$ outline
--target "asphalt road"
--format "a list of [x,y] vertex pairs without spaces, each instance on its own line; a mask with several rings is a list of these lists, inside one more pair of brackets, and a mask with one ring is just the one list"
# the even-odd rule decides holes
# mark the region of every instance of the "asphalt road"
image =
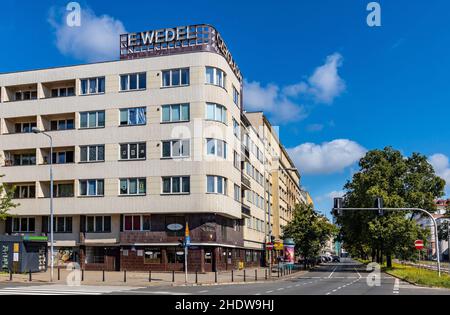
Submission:
[[348,259],[338,264],[329,264],[323,265],[316,270],[302,275],[294,275],[290,278],[277,281],[248,284],[209,286],[183,286],[179,287],[165,286],[155,286],[146,288],[126,287],[110,287],[84,286],[72,288],[65,286],[47,285],[43,286],[0,284],[0,295],[16,294],[21,295],[101,295],[105,294],[124,295],[185,295],[200,296],[204,295],[223,296],[249,296],[300,295],[450,295],[450,290],[425,288],[414,286],[385,274],[378,274],[379,284],[375,281],[368,281],[368,277],[373,280],[372,274],[366,270],[366,266]]

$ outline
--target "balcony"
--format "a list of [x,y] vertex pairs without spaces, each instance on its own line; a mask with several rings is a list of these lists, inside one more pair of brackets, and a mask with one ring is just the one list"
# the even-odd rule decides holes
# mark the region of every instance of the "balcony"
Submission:
[[43,98],[54,98],[69,97],[74,96],[76,95],[75,91],[76,81],[74,80],[69,80],[65,81],[49,82],[42,84],[43,94]]
[[2,134],[21,134],[32,133],[32,129],[36,127],[37,125],[37,117],[35,116],[28,116],[30,117],[25,117],[9,118],[5,119],[5,123],[4,130],[2,130]]
[[250,207],[246,206],[247,205],[242,205],[242,214],[247,217],[250,218],[251,218],[251,211]]
[[36,150],[22,150],[18,151],[6,151],[4,155],[4,167],[25,166],[31,166],[36,165]]
[[22,85],[12,86],[6,87],[6,91],[5,100],[7,102],[25,101],[32,100],[36,100],[38,97],[37,88],[38,90],[38,85],[36,84],[29,84],[27,85]]
[[75,129],[75,120],[76,114],[74,113],[65,113],[67,114],[50,115],[42,116],[43,125],[46,132],[60,131],[73,130]]
[[242,185],[243,190],[251,190],[251,182],[249,178],[246,176],[248,175],[242,174],[242,180],[241,178]]

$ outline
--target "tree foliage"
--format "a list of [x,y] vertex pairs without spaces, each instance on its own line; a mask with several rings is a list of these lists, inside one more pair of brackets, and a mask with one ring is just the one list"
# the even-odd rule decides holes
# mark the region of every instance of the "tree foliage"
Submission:
[[[388,147],[383,150],[374,150],[369,152],[359,162],[360,169],[345,186],[345,207],[356,208],[373,208],[375,197],[383,197],[385,206],[391,208],[422,208],[432,212],[436,211],[435,199],[441,197],[444,193],[445,181],[437,176],[433,168],[428,162],[426,157],[416,152],[409,157],[404,157],[398,150]],[[415,221],[404,212],[386,212],[381,218],[377,212],[364,211],[346,212],[336,219],[341,228],[340,236],[347,249],[351,254],[366,258],[370,257],[380,263],[384,254],[387,258],[388,265],[390,265],[392,256],[406,259],[414,254],[414,239],[426,239],[427,232],[417,225]]]
[[[8,212],[12,209],[18,206],[18,205],[13,203],[12,201],[14,194],[14,188],[8,187],[4,184],[0,184],[0,220],[5,220],[8,216]],[[0,176],[1,179],[4,176]]]
[[326,218],[315,211],[312,205],[307,205],[302,203],[298,205],[294,211],[293,219],[284,229],[284,238],[292,238],[296,245],[296,252],[306,260],[317,257],[322,249],[330,238],[334,237],[337,233],[337,227],[331,223]]

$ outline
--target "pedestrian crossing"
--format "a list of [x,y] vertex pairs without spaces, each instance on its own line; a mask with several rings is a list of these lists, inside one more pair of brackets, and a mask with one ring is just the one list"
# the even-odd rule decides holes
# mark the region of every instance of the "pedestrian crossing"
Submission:
[[9,287],[0,289],[0,296],[11,295],[37,295],[41,296],[50,295],[60,296],[65,295],[93,295],[116,294],[122,292],[128,292],[136,290],[143,289],[138,287],[129,287],[95,286],[76,286],[54,285],[44,285],[40,286],[31,286]]

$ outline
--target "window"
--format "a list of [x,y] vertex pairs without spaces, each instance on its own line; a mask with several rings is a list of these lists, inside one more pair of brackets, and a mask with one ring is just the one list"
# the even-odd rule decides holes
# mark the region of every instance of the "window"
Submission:
[[75,129],[74,119],[68,119],[66,120],[55,120],[51,121],[51,126],[50,130],[53,131],[71,130]]
[[225,88],[226,74],[221,70],[217,68],[210,67],[206,67],[206,83],[218,86]]
[[16,154],[14,155],[13,156],[13,165],[16,166],[23,166],[36,165],[36,154]]
[[227,193],[227,179],[222,177],[216,176],[207,176],[207,193],[221,194],[226,195]]
[[146,181],[145,177],[140,179],[121,179],[120,182],[120,195],[125,196],[130,195],[128,196],[137,195],[145,195],[146,193]]
[[81,81],[81,95],[85,95],[100,94],[105,93],[105,77],[97,77],[99,78],[83,79]]
[[144,264],[161,264],[162,262],[162,253],[161,249],[157,248],[146,248],[144,251]]
[[64,151],[60,152],[54,152],[52,156],[52,163],[55,164],[65,164],[74,163],[74,151]]
[[151,229],[151,220],[150,216],[134,215],[127,215],[125,216],[124,217],[124,223],[123,230],[128,232],[129,231],[150,231]]
[[66,87],[64,88],[56,88],[51,90],[51,96],[52,98],[63,97],[75,96],[75,88],[73,87]]
[[133,74],[121,75],[120,79],[121,85],[121,91],[141,90],[145,90],[146,89],[147,81],[146,73],[137,73]]
[[184,264],[184,251],[177,248],[167,248],[167,260],[168,264]]
[[241,202],[241,189],[238,185],[234,185],[234,198],[237,202]]
[[103,162],[105,159],[105,146],[103,145],[95,145],[91,146],[84,146],[80,147],[80,161],[85,163],[88,162]]
[[123,160],[139,160],[146,159],[146,143],[134,143],[130,144],[121,144],[120,147],[120,159]]
[[14,199],[34,199],[36,196],[36,186],[34,185],[17,185],[19,186],[15,186],[14,195]]
[[37,127],[37,123],[33,122],[30,122],[26,123],[19,123],[15,124],[15,133],[32,133],[33,128],[35,128]]
[[162,144],[162,157],[165,158],[188,158],[190,155],[190,140],[174,140],[170,141],[163,141]]
[[190,192],[190,177],[165,177],[162,179],[163,193],[164,194],[189,194]]
[[162,106],[162,122],[164,123],[175,122],[186,122],[190,120],[190,105],[188,104],[179,104],[175,105],[170,105]]
[[233,117],[233,132],[236,138],[240,140],[241,136],[240,125]]
[[86,218],[85,231],[88,233],[111,233],[111,216],[88,216]]
[[234,151],[233,162],[234,167],[239,170],[241,170],[241,158],[239,154],[237,153],[239,152]]
[[21,218],[13,218],[12,223],[12,229],[13,233],[31,233],[35,232],[35,218],[27,217],[23,217]]
[[233,85],[233,101],[238,107],[239,109],[240,107],[240,94],[238,90]]
[[207,114],[206,118],[207,120],[211,120],[221,122],[225,124],[227,123],[227,110],[224,106],[216,104],[211,103],[207,103]]
[[[72,217],[54,217],[53,226],[53,231],[56,233],[72,233],[73,229],[73,221]],[[44,229],[45,226],[46,230],[44,231],[50,231],[51,229],[50,222],[50,218],[48,217],[43,217],[42,224]]]
[[162,86],[164,87],[168,87],[185,86],[190,84],[190,75],[189,70],[190,69],[187,68],[183,69],[179,69],[167,70],[162,72],[162,81],[163,79]]
[[227,159],[227,144],[225,141],[214,139],[207,139],[207,155],[210,156],[216,156],[225,159]]
[[80,180],[80,196],[103,196],[104,194],[104,180]]
[[145,125],[146,123],[146,109],[147,108],[143,107],[142,108],[138,108],[124,109],[120,111],[120,126],[128,126]]
[[37,98],[37,92],[36,90],[32,90],[30,91],[19,91],[15,93],[15,101],[30,100],[36,100]]
[[54,197],[57,198],[65,198],[74,197],[74,185],[72,184],[55,184],[54,187]]
[[95,112],[86,112],[80,113],[80,127],[81,129],[94,128],[101,128],[105,127],[105,111],[97,111]]

